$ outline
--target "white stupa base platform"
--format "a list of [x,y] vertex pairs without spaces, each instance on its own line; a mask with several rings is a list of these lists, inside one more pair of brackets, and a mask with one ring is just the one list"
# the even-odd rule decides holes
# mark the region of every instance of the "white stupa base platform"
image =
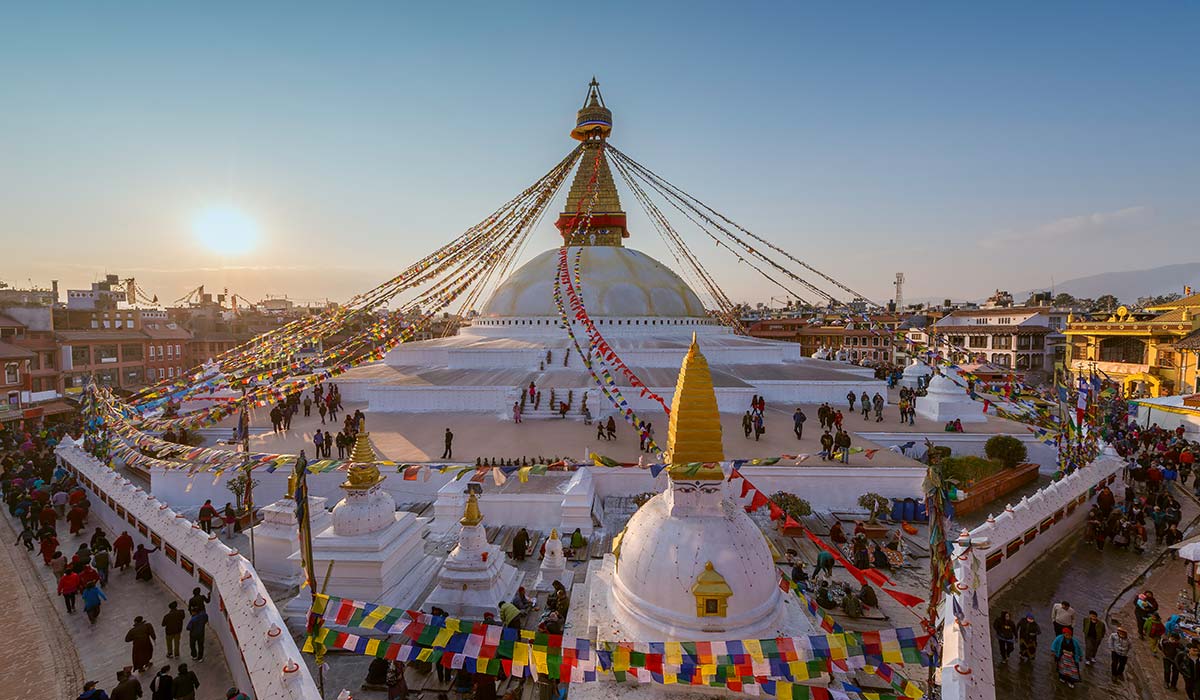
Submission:
[[533,586],[533,590],[537,592],[545,592],[551,590],[554,581],[559,581],[563,586],[569,590],[572,586],[574,575],[573,571],[564,567],[563,569],[544,568],[540,569],[538,576]]
[[426,606],[439,606],[453,616],[481,620],[485,612],[498,613],[499,603],[511,600],[517,589],[520,573],[516,568],[506,563],[503,551],[498,546],[487,543],[485,529],[479,523],[462,527],[458,544],[443,564],[437,578],[437,586],[425,601]]
[[959,419],[963,423],[984,423],[988,419],[982,411],[982,405],[972,401],[944,401],[932,400],[927,397],[920,397],[917,402],[916,413],[925,418],[943,423]]
[[[256,552],[255,569],[264,581],[284,587],[296,586],[302,579],[302,572],[298,560],[291,557],[299,550],[298,525],[295,510],[295,502],[289,498],[283,498],[261,509],[263,521],[253,528]],[[327,499],[319,497],[309,497],[310,522],[315,533],[331,527],[333,517],[325,507]]]

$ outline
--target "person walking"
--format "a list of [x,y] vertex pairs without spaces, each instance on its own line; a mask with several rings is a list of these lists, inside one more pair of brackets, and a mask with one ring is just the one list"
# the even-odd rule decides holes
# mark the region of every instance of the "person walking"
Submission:
[[803,439],[803,427],[807,417],[801,408],[797,407],[795,410],[793,415],[794,431],[795,436],[799,440]]
[[822,460],[827,461],[832,458],[832,452],[834,444],[834,439],[827,428],[820,438],[821,452],[821,456]]
[[1032,661],[1035,656],[1040,632],[1040,628],[1036,622],[1032,612],[1028,612],[1025,617],[1017,624],[1017,631],[1019,654],[1020,662]]
[[1176,666],[1184,680],[1186,696],[1187,700],[1200,700],[1200,644],[1193,642],[1188,645],[1186,652],[1179,654],[1176,659]]
[[135,580],[142,581],[151,581],[153,577],[149,558],[151,554],[158,551],[157,547],[147,550],[143,545],[139,544],[133,555],[133,559],[135,571]]
[[863,391],[860,397],[860,408],[862,416],[865,420],[869,420],[869,415],[871,407],[871,399],[867,392]]
[[745,438],[749,439],[753,430],[753,419],[750,411],[746,411],[741,420]]
[[1177,687],[1180,671],[1176,661],[1184,651],[1184,646],[1178,633],[1172,632],[1161,639],[1159,643],[1159,649],[1162,653],[1163,677],[1165,689],[1175,691]]
[[177,672],[173,683],[174,700],[195,700],[195,693],[200,684],[198,679],[195,673],[189,669],[186,663],[182,663],[177,666]]
[[110,697],[106,691],[97,687],[99,681],[88,681],[84,684],[82,693],[77,696],[76,700],[110,700]]
[[1124,679],[1124,672],[1132,646],[1132,640],[1125,629],[1118,624],[1116,631],[1111,634],[1109,640],[1111,656],[1111,674],[1114,680],[1120,681]]
[[515,401],[513,405],[512,412],[513,419],[514,423],[518,424],[522,423],[522,419],[520,403]]
[[82,590],[81,595],[85,612],[90,624],[94,625],[100,612],[101,604],[107,597],[99,586],[96,581],[91,581]]
[[1051,648],[1056,660],[1056,666],[1060,681],[1072,688],[1080,681],[1079,660],[1082,656],[1082,649],[1078,641],[1074,639],[1073,632],[1070,627],[1064,627],[1062,632],[1054,641]]
[[142,697],[143,693],[140,683],[129,670],[122,670],[117,673],[118,684],[113,689],[110,695],[111,700],[136,700]]
[[840,429],[834,439],[834,446],[838,451],[840,455],[840,461],[844,464],[848,464],[848,460],[851,444],[851,439],[848,432]]
[[386,676],[387,696],[387,700],[406,700],[408,695],[408,689],[405,677],[405,667],[404,663],[398,660],[394,660],[390,666]]
[[185,613],[179,609],[177,601],[170,601],[167,612],[161,622],[164,632],[166,648],[166,658],[171,659],[179,657],[180,638],[182,633],[185,619]]
[[131,654],[133,670],[139,672],[148,669],[153,658],[155,634],[153,627],[146,622],[143,617],[137,615],[132,626],[125,637],[125,641],[132,644]]
[[318,401],[317,406],[318,413],[320,418],[321,425],[325,425],[325,421],[326,415],[328,411],[326,404],[322,401]]
[[[1072,609],[1069,602],[1062,601],[1053,605],[1051,619],[1056,637],[1062,635],[1064,628],[1069,628],[1073,629],[1076,619],[1076,611]],[[1078,658],[1082,660],[1082,655]]]
[[847,393],[846,398],[848,402],[849,410],[850,414],[854,412],[854,407],[856,399],[857,398],[853,390],[852,390]]
[[207,499],[199,509],[198,518],[198,522],[202,530],[207,534],[211,534],[212,530],[212,520],[218,516],[216,508],[212,505],[211,499]]
[[115,553],[115,568],[119,571],[123,571],[130,565],[132,552],[134,547],[132,538],[126,530],[113,542],[113,549]]
[[754,424],[754,437],[755,441],[759,441],[762,434],[765,434],[765,427],[762,413],[756,413],[753,418]]
[[174,700],[173,678],[170,674],[171,667],[168,664],[162,667],[151,681],[150,688],[152,692],[151,696],[151,700]]
[[198,662],[203,661],[205,649],[205,630],[208,620],[208,615],[202,608],[199,612],[195,613],[187,623],[186,627],[189,633],[189,647],[192,659]]
[[607,439],[611,441],[616,439],[616,424],[614,416],[609,415],[606,425]]
[[76,596],[80,588],[80,578],[78,573],[73,569],[68,569],[59,579],[57,585],[57,593],[63,597],[66,609],[68,613],[75,613],[75,608]]
[[1099,617],[1097,611],[1091,610],[1083,623],[1084,659],[1085,665],[1092,665],[1094,661],[1099,647],[1106,635],[1107,630],[1105,624]]
[[444,435],[444,449],[441,459],[452,459],[452,446],[454,435],[448,427],[446,427]]
[[993,628],[996,634],[1002,663],[1006,661],[1014,649],[1016,637],[1016,625],[1012,619],[1009,611],[1003,611],[993,625]]

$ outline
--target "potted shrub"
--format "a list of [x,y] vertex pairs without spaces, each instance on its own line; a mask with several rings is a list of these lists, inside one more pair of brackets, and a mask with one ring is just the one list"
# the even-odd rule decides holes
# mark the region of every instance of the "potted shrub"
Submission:
[[[806,500],[793,494],[781,491],[771,495],[771,500],[783,510],[785,514],[797,522],[802,518],[812,514],[811,504]],[[803,534],[803,528],[785,528],[786,518],[778,521],[777,527],[784,536],[798,536]]]
[[1005,468],[1011,469],[1026,461],[1028,455],[1026,445],[1015,437],[1004,435],[997,435],[988,439],[985,445],[985,454],[989,459],[997,460],[1003,464]]
[[252,479],[246,472],[230,479],[226,485],[228,490],[235,496],[235,510],[238,515],[237,528],[242,531],[253,525],[253,513],[247,512],[244,507],[244,501],[248,484],[256,488],[259,484],[259,480]]
[[869,492],[859,497],[857,504],[869,513],[868,522],[862,526],[868,538],[877,540],[886,537],[888,530],[887,525],[881,525],[877,521],[880,514],[886,512],[890,505],[889,499],[877,493]]

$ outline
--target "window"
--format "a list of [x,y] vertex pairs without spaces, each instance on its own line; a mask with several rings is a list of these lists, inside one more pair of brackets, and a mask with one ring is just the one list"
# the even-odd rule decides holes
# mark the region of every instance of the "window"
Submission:
[[1001,349],[1008,350],[1012,348],[1012,336],[1008,335],[994,335],[992,338],[992,349]]
[[121,347],[121,356],[123,361],[139,361],[143,359],[143,346],[140,344],[123,344]]
[[1031,336],[1025,335],[1019,335],[1017,338],[1017,350],[1030,350],[1030,342]]
[[988,337],[980,335],[969,336],[969,347],[974,348],[988,348]]
[[158,357],[161,359],[165,357],[164,350],[162,345],[158,345],[160,346],[157,346],[158,352]]
[[172,358],[174,357],[173,346],[172,346],[168,344],[166,347],[167,352],[167,356],[168,358]]
[[158,379],[162,380],[163,379],[165,378],[165,369],[160,367],[157,371],[158,373]]
[[167,376],[169,378],[174,378],[175,375],[173,366],[166,369],[168,369]]
[[177,343],[175,346],[175,357],[183,357],[183,352],[179,350],[179,346]]
[[20,383],[20,375],[18,363],[13,362],[11,363],[6,363],[4,369],[4,379],[6,384],[13,385]]
[[76,345],[71,347],[72,366],[85,366],[91,364],[90,346],[80,346]]
[[1034,370],[1041,370],[1044,366],[1044,356],[1041,354],[1034,354],[1029,356],[1029,369]]
[[118,349],[116,345],[99,345],[95,347],[95,354],[97,362],[102,363],[114,363],[118,361]]
[[1030,336],[1030,345],[1031,349],[1038,350],[1044,349],[1045,345],[1045,337],[1041,335]]

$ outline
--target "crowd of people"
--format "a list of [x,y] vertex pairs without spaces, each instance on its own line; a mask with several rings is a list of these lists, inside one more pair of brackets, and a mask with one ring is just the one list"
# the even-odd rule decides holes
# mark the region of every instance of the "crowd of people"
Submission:
[[[1181,541],[1182,508],[1171,484],[1185,487],[1193,474],[1200,445],[1185,439],[1183,429],[1165,430],[1157,425],[1139,426],[1122,410],[1107,416],[1102,428],[1103,436],[1126,461],[1120,498],[1106,485],[1098,488],[1088,512],[1082,538],[1102,552],[1106,547],[1142,555],[1150,546],[1169,547]],[[1188,700],[1200,700],[1200,641],[1185,641],[1179,614],[1164,618],[1153,591],[1142,590],[1133,602],[1133,626],[1112,619],[1106,623],[1094,609],[1080,620],[1077,610],[1067,601],[1057,602],[1047,616],[1053,633],[1050,649],[1058,679],[1072,688],[1081,681],[1083,669],[1094,664],[1105,642],[1108,646],[1109,676],[1115,681],[1125,681],[1127,663],[1138,641],[1161,663],[1163,688],[1174,691],[1182,677]],[[1031,610],[1015,621],[1005,610],[992,622],[999,652],[999,663],[1006,663],[1015,649],[1021,664],[1036,661],[1042,629]],[[1200,477],[1192,488],[1200,495]]]
[[[91,504],[86,491],[56,460],[52,452],[65,435],[79,430],[79,422],[69,422],[23,430],[8,427],[0,428],[0,491],[9,516],[21,531],[15,544],[37,554],[56,579],[56,591],[68,616],[83,613],[91,626],[100,622],[104,603],[116,589],[127,595],[131,584],[119,584],[111,574],[132,571],[135,583],[153,580],[149,555],[157,550],[135,544],[128,530],[110,540],[103,527],[94,527],[88,535]],[[130,645],[130,664],[116,671],[116,684],[106,692],[95,679],[85,683],[78,700],[135,700],[144,696],[143,679],[153,671],[148,684],[152,700],[195,700],[199,677],[183,662],[174,667],[154,664],[155,646],[158,636],[155,626],[142,616],[136,616],[122,639]],[[187,631],[192,663],[203,663],[209,598],[196,588],[184,612],[176,601],[169,604],[160,625],[168,660],[180,659],[180,637]],[[73,551],[63,552],[60,529],[66,525],[68,535],[84,538]],[[231,699],[247,697],[234,688],[224,696]]]

